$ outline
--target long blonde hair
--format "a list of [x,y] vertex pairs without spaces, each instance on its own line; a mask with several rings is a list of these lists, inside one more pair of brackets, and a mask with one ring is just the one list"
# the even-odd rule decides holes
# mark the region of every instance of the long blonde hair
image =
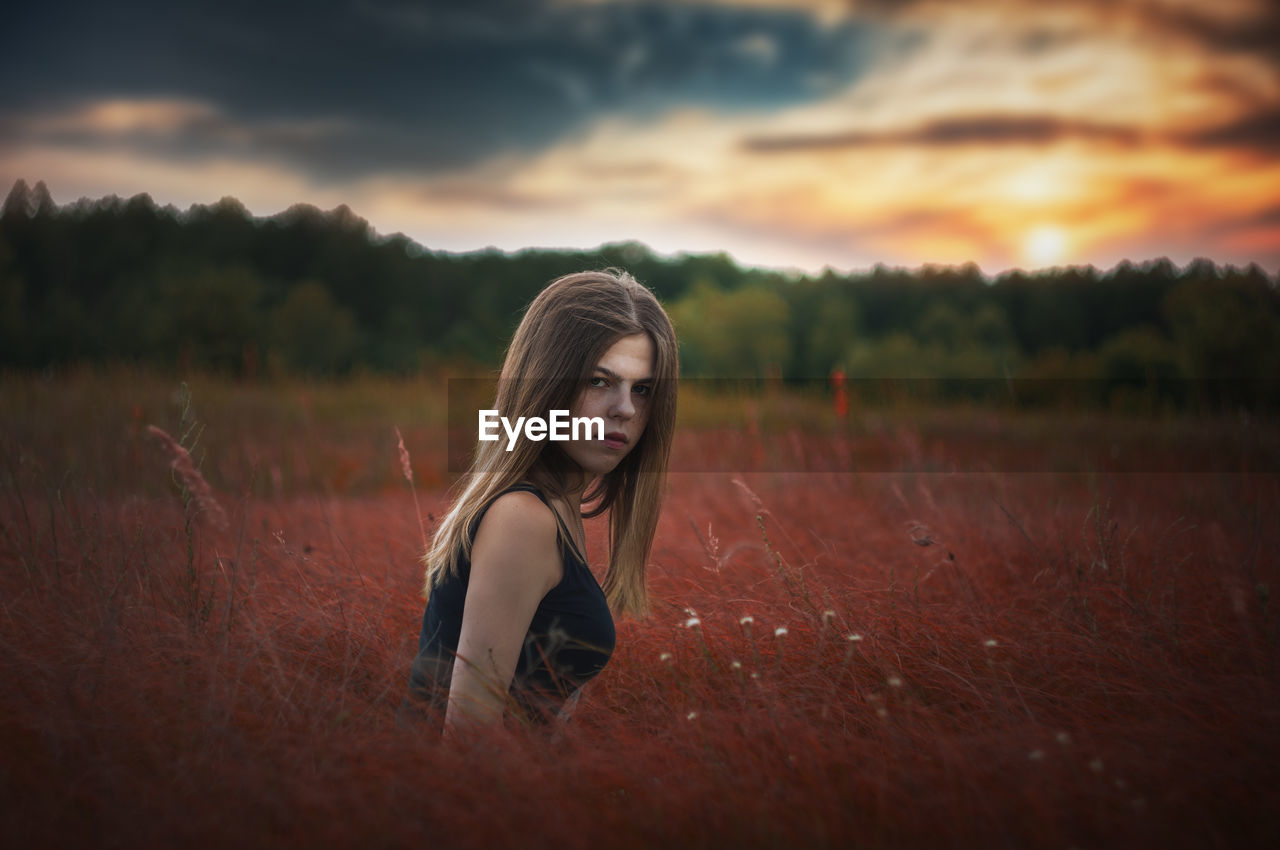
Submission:
[[[645,332],[654,345],[654,368],[648,422],[636,445],[613,470],[601,477],[583,497],[583,503],[598,502],[582,515],[588,519],[609,510],[609,563],[603,587],[610,606],[617,612],[640,615],[649,611],[644,575],[660,511],[676,415],[678,352],[673,326],[654,295],[623,270],[610,269],[569,274],[553,281],[530,304],[506,351],[494,408],[513,423],[519,417],[547,417],[550,410],[569,409],[606,351],[621,337]],[[550,497],[563,497],[573,462],[555,443],[519,440],[510,452],[504,442],[479,442],[471,467],[460,482],[461,492],[440,525],[422,560],[426,567],[424,597],[447,575],[455,575],[461,558],[470,558],[472,528],[478,516],[497,495],[519,481],[528,480]]]

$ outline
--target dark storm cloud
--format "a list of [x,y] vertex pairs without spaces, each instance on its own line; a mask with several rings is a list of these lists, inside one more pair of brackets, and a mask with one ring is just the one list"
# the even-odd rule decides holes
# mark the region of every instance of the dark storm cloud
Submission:
[[[689,105],[723,111],[758,109],[813,99],[857,75],[866,66],[875,31],[867,24],[824,25],[799,12],[662,3],[561,4],[546,0],[488,0],[482,3],[358,0],[342,3],[138,2],[118,4],[81,2],[30,6],[9,24],[0,74],[23,83],[0,89],[4,136],[11,142],[91,148],[115,145],[169,158],[196,158],[212,152],[274,156],[302,167],[318,179],[338,179],[383,172],[438,171],[473,163],[499,153],[538,150],[581,128],[601,114],[655,115],[673,106]],[[213,115],[178,122],[161,133],[101,135],[88,129],[50,132],[42,117],[107,99],[162,99],[192,101],[213,106]]]
[[1232,122],[1182,137],[1185,143],[1197,147],[1225,147],[1255,149],[1268,157],[1273,157],[1280,148],[1280,108],[1273,108],[1246,115]]
[[833,150],[864,147],[910,145],[945,147],[964,145],[998,145],[1003,144],[1036,145],[1047,144],[1070,138],[1128,146],[1141,142],[1141,133],[1131,128],[1054,118],[1050,116],[1008,116],[998,115],[939,120],[909,130],[878,132],[853,132],[825,134],[789,135],[750,138],[743,143],[746,150],[758,153]]

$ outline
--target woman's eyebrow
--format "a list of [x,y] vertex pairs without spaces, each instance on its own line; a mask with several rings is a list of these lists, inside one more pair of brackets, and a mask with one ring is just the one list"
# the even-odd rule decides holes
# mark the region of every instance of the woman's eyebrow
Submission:
[[[611,380],[616,382],[620,382],[624,380],[621,376],[609,369],[600,365],[596,365],[595,370],[602,373]],[[653,378],[650,376],[638,379],[632,382],[638,384],[652,382]]]

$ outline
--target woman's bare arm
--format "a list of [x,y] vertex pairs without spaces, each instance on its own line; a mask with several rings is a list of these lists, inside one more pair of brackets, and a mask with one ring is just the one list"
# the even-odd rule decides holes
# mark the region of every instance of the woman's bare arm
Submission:
[[489,507],[478,529],[472,549],[470,577],[465,601],[458,651],[452,675],[445,725],[448,734],[464,725],[489,725],[502,719],[509,688],[530,623],[542,597],[562,579],[563,565],[557,540],[558,525],[551,510],[533,493],[518,491],[501,496]]

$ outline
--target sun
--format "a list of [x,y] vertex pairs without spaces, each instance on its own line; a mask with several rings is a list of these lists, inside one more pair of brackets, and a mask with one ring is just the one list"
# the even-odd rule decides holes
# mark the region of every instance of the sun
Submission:
[[1035,268],[1043,268],[1059,264],[1066,254],[1067,236],[1061,228],[1049,225],[1043,225],[1030,230],[1024,239],[1023,252],[1027,261]]

